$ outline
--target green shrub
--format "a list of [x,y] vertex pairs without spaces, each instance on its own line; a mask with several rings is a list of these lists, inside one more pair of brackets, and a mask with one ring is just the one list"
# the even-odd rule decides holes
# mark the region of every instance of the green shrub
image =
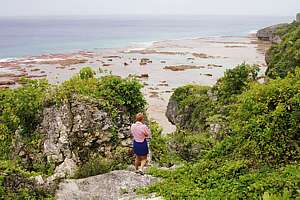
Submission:
[[275,196],[280,196],[284,194],[292,199],[299,198],[300,196],[299,192],[300,176],[299,172],[300,168],[297,164],[287,166],[277,169],[267,168],[263,168],[256,170],[249,169],[249,161],[245,160],[236,160],[216,159],[202,159],[191,165],[185,165],[175,170],[161,170],[153,168],[150,170],[150,174],[164,178],[161,182],[147,188],[142,192],[153,193],[162,196],[166,199],[249,199],[261,199],[268,194]]
[[299,143],[300,125],[300,69],[298,69],[295,76],[290,76],[284,79],[272,80],[266,84],[255,84],[247,91],[238,97],[238,101],[236,105],[236,110],[232,111],[230,118],[231,124],[231,128],[235,134],[243,136],[244,140],[239,149],[240,153],[246,156],[258,160],[262,160],[268,163],[282,163],[291,162],[300,158]]
[[132,154],[131,153],[130,149],[126,147],[122,147],[118,146],[113,152],[113,161],[117,167],[124,168],[128,165],[132,164],[134,160],[134,158]]
[[97,78],[81,79],[80,77],[76,76],[71,79],[66,81],[61,85],[57,89],[51,96],[53,96],[56,103],[59,103],[67,101],[71,101],[74,95],[80,95],[98,100],[99,102],[111,115],[116,116],[120,111],[127,112],[133,117],[136,113],[144,111],[146,105],[146,101],[143,95],[140,90],[142,89],[143,85],[136,80],[131,78],[123,79],[119,77],[110,75],[109,76],[105,76],[98,79]]
[[1,199],[30,199],[34,200],[45,199],[54,199],[54,194],[48,191],[41,187],[36,185],[30,177],[40,175],[36,173],[30,173],[25,171],[14,163],[10,161],[0,161],[0,195]]
[[258,73],[259,69],[258,66],[253,65],[253,66],[244,63],[242,64],[235,67],[236,68],[226,70],[223,77],[219,79],[218,80],[216,84],[214,85],[213,90],[217,97],[219,102],[225,104],[223,103],[227,104],[235,100],[235,97],[240,94],[244,91],[248,89],[250,83],[256,80]]
[[178,156],[173,153],[175,152],[171,152],[169,143],[170,137],[169,135],[162,135],[162,129],[157,122],[153,121],[150,122],[151,135],[151,139],[149,143],[149,147],[151,152],[152,157],[151,158],[152,162],[159,164],[161,166],[171,167],[173,165],[179,162],[179,160]]
[[85,67],[81,69],[79,73],[80,78],[85,80],[91,78],[93,78],[95,74],[95,70],[94,72],[93,69],[90,67]]
[[93,158],[89,158],[88,161],[78,168],[74,176],[74,178],[78,179],[79,178],[84,178],[92,176],[94,176],[110,172],[110,171],[124,169],[128,166],[129,160],[131,163],[131,160],[125,159],[121,159],[117,157],[109,158],[105,158],[101,156],[97,156]]
[[39,122],[39,115],[42,111],[44,98],[49,85],[46,80],[24,80],[23,87],[16,89],[12,89],[0,90],[0,122],[6,125],[9,130],[9,132],[14,133],[19,127],[23,136],[30,136],[30,133],[34,131],[36,127]]
[[212,101],[208,95],[210,87],[205,86],[191,85],[187,85],[182,87],[177,88],[171,98],[175,100],[178,104],[178,111],[177,115],[180,119],[177,125],[181,128],[193,131],[204,131],[207,127],[206,120],[209,116],[209,115],[212,110]]
[[274,78],[279,77],[283,78],[287,76],[289,72],[294,73],[296,66],[300,67],[300,23],[294,23],[287,28],[278,30],[278,31],[282,36],[282,42],[278,44],[271,47],[267,54],[268,60],[268,67],[266,73],[267,76],[274,79]]
[[143,86],[140,82],[135,79],[129,78],[125,79],[115,76],[105,76],[100,79],[97,90],[97,95],[104,100],[105,107],[112,107],[120,109],[122,108],[132,116],[135,116],[135,114],[144,111],[146,105],[146,101],[143,95],[140,90],[141,90]]
[[10,133],[6,125],[2,124],[0,124],[0,160],[5,160],[10,159],[11,151],[12,138]]
[[178,130],[171,135],[170,142],[172,149],[181,159],[189,162],[193,162],[198,160],[203,157],[206,153],[208,151],[213,147],[215,143],[215,139],[213,139],[210,135],[203,133],[191,133],[186,131]]
[[99,156],[99,157],[89,159],[89,161],[84,164],[81,166],[80,166],[75,175],[74,178],[85,178],[91,176],[93,176],[106,173],[110,171],[111,171],[111,161]]

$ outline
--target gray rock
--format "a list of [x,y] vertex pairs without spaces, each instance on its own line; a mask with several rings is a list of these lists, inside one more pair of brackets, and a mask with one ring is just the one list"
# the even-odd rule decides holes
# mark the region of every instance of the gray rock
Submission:
[[256,35],[258,39],[266,41],[269,41],[273,43],[279,43],[281,42],[281,38],[277,35],[276,34],[277,29],[280,28],[284,27],[288,25],[287,23],[282,23],[284,24],[279,24],[268,27],[265,28],[258,31]]
[[85,100],[78,97],[73,97],[72,102],[65,103],[59,106],[53,105],[43,110],[43,119],[37,131],[44,135],[43,153],[47,158],[47,160],[55,165],[55,174],[49,178],[49,181],[61,178],[72,176],[77,167],[87,161],[88,157],[93,157],[94,155],[111,156],[113,148],[112,146],[117,143],[110,142],[113,137],[113,133],[109,130],[113,129],[117,131],[119,143],[122,146],[130,147],[130,124],[129,117],[124,113],[120,113],[115,123],[108,113],[100,109],[101,107],[98,102],[94,102],[91,100]]
[[170,122],[174,125],[176,125],[178,122],[177,118],[178,110],[178,105],[177,101],[173,98],[171,97],[168,103],[166,114],[166,116],[169,121]]
[[296,22],[299,22],[300,24],[300,14],[299,12],[296,16]]
[[54,174],[58,177],[60,178],[71,177],[73,176],[75,171],[77,168],[77,166],[74,160],[66,158],[63,163],[56,167]]
[[70,179],[64,181],[59,184],[59,188],[56,192],[56,200],[86,200],[91,199],[104,200],[127,199],[146,199],[148,198],[139,197],[135,195],[134,191],[138,188],[147,186],[158,181],[158,179],[147,175],[142,176],[137,174],[133,172],[126,171],[120,170],[122,171],[114,171],[109,173],[83,179],[74,180]]
[[209,123],[210,131],[209,129],[210,134],[214,136],[216,139],[219,133],[222,129],[222,126],[220,124],[216,123],[211,123],[210,125]]
[[39,176],[31,177],[37,185],[41,186],[45,184],[45,182],[42,176],[40,174]]

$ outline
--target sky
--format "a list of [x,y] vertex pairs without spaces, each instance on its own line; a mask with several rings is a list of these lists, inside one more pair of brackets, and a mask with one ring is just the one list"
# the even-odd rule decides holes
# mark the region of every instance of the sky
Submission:
[[159,15],[268,15],[289,16],[293,16],[298,12],[300,12],[300,0],[0,0],[1,5],[0,10],[0,16],[56,16],[79,15]]

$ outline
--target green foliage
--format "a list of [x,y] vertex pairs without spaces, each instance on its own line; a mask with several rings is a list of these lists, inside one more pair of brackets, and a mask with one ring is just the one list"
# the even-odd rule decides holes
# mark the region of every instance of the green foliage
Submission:
[[39,115],[42,109],[44,99],[48,85],[47,81],[43,80],[36,81],[26,80],[23,86],[17,89],[8,89],[0,91],[0,121],[7,126],[10,133],[15,132],[19,127],[22,131],[22,135],[26,136],[30,136],[30,133],[34,131],[36,127],[39,122]]
[[[112,158],[105,158],[101,156],[97,156],[93,158],[88,159],[88,161],[84,164],[78,168],[74,176],[74,178],[78,179],[79,178],[84,178],[88,177],[102,174],[110,172],[110,171],[124,169],[128,166],[128,164],[132,163],[131,159],[128,156],[128,152],[125,153],[124,149],[118,149],[115,156]],[[121,156],[125,156],[123,155],[127,155],[127,160],[126,157],[121,158]]]
[[85,178],[91,176],[93,176],[106,173],[110,171],[111,171],[112,166],[112,162],[102,157],[98,156],[99,157],[89,159],[89,161],[81,166],[77,171],[74,177],[75,178]]
[[284,163],[299,160],[300,150],[299,152],[300,116],[300,68],[295,76],[291,76],[281,80],[272,80],[266,84],[255,84],[247,91],[238,97],[238,101],[236,105],[236,110],[231,113],[230,122],[231,120],[231,127],[234,133],[243,136],[244,140],[240,148],[240,153],[248,157],[250,157],[270,163]]
[[91,78],[93,78],[95,74],[95,70],[94,72],[93,69],[90,67],[85,67],[81,69],[79,73],[80,78],[85,80]]
[[109,108],[124,108],[124,111],[128,112],[133,117],[136,113],[143,112],[145,108],[146,101],[144,97],[140,90],[142,89],[143,85],[135,79],[129,78],[125,79],[115,76],[107,76],[101,78],[98,85],[97,91],[97,95],[104,100],[104,105]]
[[214,145],[216,141],[210,135],[203,133],[192,133],[185,131],[180,130],[175,132],[170,136],[170,144],[172,148],[172,149],[181,159],[189,162],[193,162],[198,160],[204,156],[208,150],[210,150]]
[[33,200],[46,199],[51,200],[49,199],[54,199],[54,195],[50,191],[46,191],[44,188],[36,186],[34,182],[30,178],[30,177],[39,175],[36,173],[31,173],[24,171],[21,167],[17,166],[12,162],[8,161],[0,161],[0,195],[1,199],[21,199],[19,200],[28,199]]
[[66,81],[61,85],[58,88],[51,96],[54,96],[54,100],[58,103],[70,101],[75,94],[93,98],[98,100],[101,105],[105,108],[115,117],[119,111],[123,111],[127,112],[132,116],[139,112],[143,111],[146,105],[146,102],[144,97],[140,90],[144,86],[136,80],[131,78],[123,79],[119,77],[110,75],[109,76],[105,76],[99,79],[96,78],[82,79],[80,77],[76,76],[71,79]]
[[187,85],[182,87],[177,88],[172,96],[178,104],[178,113],[181,119],[179,123],[179,127],[193,131],[200,131],[205,130],[207,126],[206,121],[209,115],[212,110],[212,101],[209,97],[208,94],[210,87],[205,86],[191,85]]
[[283,29],[279,29],[278,32],[282,37],[282,42],[278,44],[271,47],[267,54],[269,58],[268,59],[268,67],[266,73],[267,77],[274,78],[278,77],[283,78],[287,76],[289,72],[294,73],[297,66],[300,67],[300,23],[294,23]]
[[[162,196],[166,199],[293,199],[300,199],[300,193],[299,189],[300,181],[299,153],[300,123],[300,69],[295,68],[295,72],[282,79],[272,80],[265,84],[255,82],[257,70],[254,66],[251,71],[247,69],[248,65],[242,65],[226,73],[225,77],[220,79],[214,89],[218,97],[212,104],[218,107],[207,113],[206,121],[221,123],[224,117],[228,122],[227,126],[228,134],[220,141],[216,141],[201,132],[197,134],[179,130],[164,142],[169,143],[180,157],[186,161],[182,167],[172,170],[164,170],[156,168],[150,168],[150,174],[161,177],[162,181],[143,190],[143,192],[152,193]],[[185,105],[184,109],[189,110],[189,104],[195,106],[192,101],[182,105],[188,95],[196,97],[196,93],[190,95],[187,90],[179,89],[177,95],[180,106]],[[215,112],[226,103],[231,103],[229,112]]]
[[244,63],[242,64],[235,67],[236,68],[226,70],[223,77],[219,79],[218,80],[216,84],[213,88],[214,93],[217,95],[218,100],[222,103],[229,103],[235,100],[236,95],[240,94],[247,89],[248,89],[250,83],[256,80],[258,73],[259,69],[257,66],[253,65],[253,66]]
[[11,150],[12,137],[11,136],[9,130],[5,124],[0,124],[0,160],[6,160],[10,158]]
[[164,178],[162,182],[156,184],[146,189],[146,192],[150,193],[154,192],[162,196],[166,199],[259,199],[266,196],[266,194],[277,196],[285,195],[292,199],[299,198],[300,197],[299,190],[300,178],[299,173],[300,169],[298,164],[283,167],[278,169],[266,168],[262,168],[258,170],[250,170],[248,160],[231,160],[209,159],[202,159],[193,165],[186,165],[173,171],[169,171],[154,169],[152,169],[150,173],[156,176]]
[[179,157],[173,152],[171,152],[169,141],[171,137],[168,135],[163,136],[162,133],[162,129],[159,125],[159,124],[153,121],[150,122],[151,136],[152,136],[149,145],[152,157],[151,156],[152,161],[162,166],[170,167],[175,164],[179,162]]

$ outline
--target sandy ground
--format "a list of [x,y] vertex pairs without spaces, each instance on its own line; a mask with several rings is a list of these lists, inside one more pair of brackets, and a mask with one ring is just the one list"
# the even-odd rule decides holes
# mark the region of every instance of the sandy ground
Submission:
[[267,42],[259,41],[254,37],[210,37],[194,39],[174,40],[157,42],[146,48],[103,49],[95,51],[84,51],[67,54],[51,54],[11,60],[7,59],[0,60],[0,87],[17,87],[19,77],[40,78],[47,78],[50,83],[57,84],[62,82],[70,78],[75,74],[79,72],[82,67],[87,66],[91,66],[97,71],[97,75],[101,76],[108,73],[125,77],[132,75],[139,76],[141,81],[145,86],[143,92],[148,102],[148,112],[151,118],[157,121],[164,129],[164,133],[168,133],[174,131],[175,127],[169,123],[165,115],[166,108],[170,97],[175,88],[190,83],[196,83],[204,85],[212,85],[223,75],[224,71],[244,62],[251,64],[259,64],[262,75],[266,68],[264,57],[265,52],[271,45]]

